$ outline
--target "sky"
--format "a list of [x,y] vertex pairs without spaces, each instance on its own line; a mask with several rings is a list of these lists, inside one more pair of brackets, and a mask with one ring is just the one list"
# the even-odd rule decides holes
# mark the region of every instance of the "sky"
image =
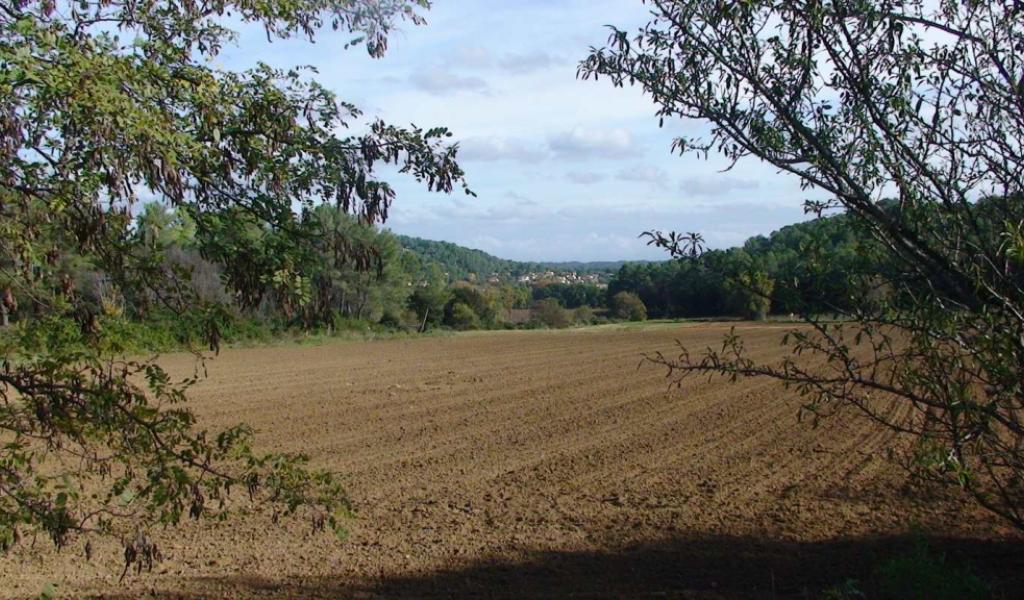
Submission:
[[261,29],[241,27],[238,43],[218,57],[226,68],[243,68],[261,61],[280,68],[309,64],[317,69],[316,79],[367,114],[395,125],[446,126],[460,146],[459,159],[475,197],[429,193],[412,179],[398,175],[387,178],[398,193],[385,227],[397,233],[456,243],[509,259],[537,261],[662,259],[667,257],[637,236],[650,229],[702,232],[710,247],[721,248],[741,244],[746,238],[806,219],[802,207],[806,195],[795,178],[749,158],[725,173],[726,161],[715,157],[680,156],[671,152],[672,138],[706,131],[706,123],[678,120],[659,128],[654,105],[638,88],[615,88],[608,82],[577,79],[577,67],[591,46],[605,45],[609,24],[633,30],[648,21],[648,9],[638,0],[436,0],[422,27],[406,22],[390,38],[386,57],[372,60],[361,47],[344,49],[352,35],[325,30],[312,43],[304,39],[269,42]]

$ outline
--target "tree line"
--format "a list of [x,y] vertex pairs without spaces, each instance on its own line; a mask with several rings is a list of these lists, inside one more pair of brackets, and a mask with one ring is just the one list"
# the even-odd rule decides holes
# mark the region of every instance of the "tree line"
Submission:
[[770,234],[751,237],[742,246],[720,250],[709,250],[692,259],[623,265],[609,282],[609,294],[625,291],[638,295],[653,318],[690,318],[735,316],[760,320],[771,314],[790,314],[794,313],[833,314],[848,310],[860,301],[857,279],[880,269],[878,244],[860,234],[847,215],[834,215],[786,226]]
[[[485,270],[500,264],[524,272],[540,265],[507,261],[446,242],[435,242],[400,236],[366,222],[336,206],[322,205],[302,211],[297,222],[309,240],[303,251],[278,262],[275,252],[283,232],[247,219],[240,211],[204,215],[200,224],[189,212],[154,202],[143,205],[126,235],[139,259],[180,277],[181,289],[160,291],[120,286],[111,274],[97,268],[87,255],[64,251],[54,277],[75,292],[81,314],[96,327],[117,321],[124,333],[121,345],[160,350],[188,344],[214,329],[217,342],[247,337],[267,337],[288,329],[333,331],[377,327],[394,330],[421,331],[442,327],[460,330],[589,324],[608,318],[635,318],[639,311],[608,311],[610,295],[597,285],[553,283],[533,286],[518,283],[507,277],[497,282],[471,281],[469,268]],[[27,292],[8,286],[2,306],[3,324],[24,324],[44,314]],[[194,294],[200,303],[217,309],[208,322],[185,321],[167,306],[183,301],[186,294]],[[223,258],[228,254],[245,256],[247,264],[241,268]],[[466,262],[465,257],[479,257],[483,262]],[[252,276],[254,263],[260,276]],[[465,275],[453,280],[452,272]]]
[[[865,288],[865,281],[880,280],[892,269],[881,246],[847,214],[825,216],[750,238],[740,247],[705,251],[693,259],[621,264],[606,287],[588,283],[541,282],[526,286],[508,277],[489,282],[466,269],[535,269],[552,264],[508,261],[456,245],[396,235],[327,204],[304,211],[299,220],[310,234],[310,249],[286,263],[261,267],[266,275],[253,279],[217,258],[223,252],[244,252],[251,261],[268,261],[280,233],[253,223],[239,227],[240,216],[205,217],[206,235],[200,240],[197,223],[186,212],[150,202],[138,213],[131,231],[143,259],[150,252],[166,268],[180,273],[203,302],[222,307],[217,323],[220,339],[269,334],[289,328],[327,330],[376,327],[419,332],[440,327],[460,330],[534,326],[563,327],[619,320],[736,317],[760,320],[770,315],[840,315],[880,300],[890,291],[883,285]],[[60,279],[78,292],[88,318],[121,317],[139,325],[140,343],[166,347],[201,334],[200,327],[173,327],[178,339],[169,330],[173,320],[161,305],[171,298],[126,290],[82,257],[67,253],[62,258]],[[29,296],[8,288],[1,306],[5,323],[23,320],[39,313]],[[1000,205],[990,200],[980,202],[980,228],[997,237]]]
[[[859,280],[880,273],[882,250],[845,215],[823,217],[750,238],[740,247],[707,251],[692,260],[622,263],[606,287],[588,283],[543,282],[531,285],[517,283],[510,277],[491,283],[469,275],[492,268],[523,270],[549,267],[553,263],[527,263],[508,261],[453,244],[395,235],[327,204],[303,212],[299,222],[308,230],[311,242],[308,251],[284,264],[262,266],[265,276],[251,279],[217,259],[221,252],[245,252],[251,261],[268,260],[279,232],[253,223],[239,227],[236,215],[205,218],[206,235],[200,240],[197,223],[186,212],[150,202],[138,214],[131,232],[143,255],[150,252],[166,268],[179,272],[202,301],[224,307],[218,322],[220,338],[267,334],[289,328],[333,330],[369,326],[420,331],[436,328],[481,329],[521,326],[561,327],[621,319],[738,317],[756,319],[772,314],[807,312],[836,315],[864,301]],[[69,254],[63,258],[62,278],[81,295],[83,310],[95,316],[121,317],[150,327],[139,330],[149,334],[172,321],[151,293],[133,294],[118,287],[107,275],[88,266],[87,260]],[[3,308],[5,323],[31,318],[35,311],[30,298],[9,290]],[[198,329],[182,328],[175,326],[179,336],[199,335]],[[176,343],[157,334],[164,347]]]
[[611,272],[628,261],[586,261],[544,262],[519,261],[499,258],[480,250],[468,248],[446,241],[429,240],[405,235],[397,235],[398,242],[405,248],[428,260],[436,262],[441,265],[451,281],[463,280],[471,278],[486,278],[492,274],[507,278],[533,273],[548,271],[572,271],[579,274]]

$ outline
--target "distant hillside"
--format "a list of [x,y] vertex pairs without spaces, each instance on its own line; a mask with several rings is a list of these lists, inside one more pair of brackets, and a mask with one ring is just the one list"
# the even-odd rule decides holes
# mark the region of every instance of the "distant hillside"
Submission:
[[479,250],[463,247],[450,242],[427,240],[420,238],[398,235],[399,244],[404,248],[418,255],[424,260],[437,263],[454,279],[464,279],[470,272],[485,276],[495,272],[500,273],[511,272],[516,269],[519,263],[512,261],[501,259]]
[[[612,272],[617,270],[626,264],[644,264],[660,261],[637,260],[631,261],[592,261],[586,262],[576,261],[552,262],[538,263],[542,267],[548,269],[562,271],[575,271],[579,273],[600,272]],[[538,264],[536,263],[526,263],[529,264]]]
[[449,275],[452,279],[465,279],[471,272],[481,276],[487,276],[493,273],[512,276],[541,271],[574,271],[578,273],[613,272],[629,261],[605,261],[583,262],[579,261],[557,262],[527,262],[502,259],[480,250],[468,248],[449,242],[429,240],[402,235],[396,235],[401,246],[426,260],[438,263]]

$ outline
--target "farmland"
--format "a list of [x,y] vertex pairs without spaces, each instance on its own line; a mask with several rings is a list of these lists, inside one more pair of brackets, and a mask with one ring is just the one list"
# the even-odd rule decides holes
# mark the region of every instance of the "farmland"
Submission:
[[[209,376],[194,389],[194,406],[204,425],[224,426],[243,421],[256,428],[260,449],[301,452],[342,475],[356,512],[343,542],[295,521],[274,525],[270,512],[256,512],[223,523],[203,521],[155,535],[165,557],[151,573],[131,574],[120,585],[121,559],[117,541],[99,542],[91,562],[74,546],[57,554],[43,541],[0,559],[0,597],[34,597],[50,581],[66,596],[137,597],[143,593],[162,598],[250,597],[281,598],[498,596],[503,597],[777,597],[815,590],[862,573],[917,528],[955,550],[966,549],[985,566],[1012,571],[1014,536],[975,508],[930,491],[908,494],[904,475],[886,459],[893,438],[852,414],[813,425],[796,420],[799,400],[770,381],[693,380],[682,391],[669,389],[663,371],[640,363],[641,352],[672,349],[677,338],[694,347],[718,344],[731,325],[696,323],[639,327],[607,326],[572,330],[471,333],[442,337],[227,350],[209,364]],[[767,360],[781,352],[782,325],[738,325],[754,357]],[[169,355],[163,362],[179,376],[191,372],[190,358]]]

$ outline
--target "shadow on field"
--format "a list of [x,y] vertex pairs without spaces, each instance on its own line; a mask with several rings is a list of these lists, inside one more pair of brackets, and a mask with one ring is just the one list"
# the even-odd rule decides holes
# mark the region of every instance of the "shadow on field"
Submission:
[[[859,588],[870,598],[876,597],[873,581],[879,563],[912,547],[920,538],[901,537],[819,542],[768,541],[724,536],[704,536],[629,547],[616,552],[538,552],[521,561],[486,560],[440,572],[367,581],[348,581],[329,577],[263,578],[243,576],[186,579],[174,590],[157,591],[153,597],[163,599],[192,599],[215,597],[303,599],[312,598],[502,598],[513,599],[568,598],[819,598],[822,590],[852,579],[860,580]],[[1024,598],[1024,542],[925,538],[936,554],[945,554],[953,564],[971,564],[971,570],[991,583],[998,598]]]

